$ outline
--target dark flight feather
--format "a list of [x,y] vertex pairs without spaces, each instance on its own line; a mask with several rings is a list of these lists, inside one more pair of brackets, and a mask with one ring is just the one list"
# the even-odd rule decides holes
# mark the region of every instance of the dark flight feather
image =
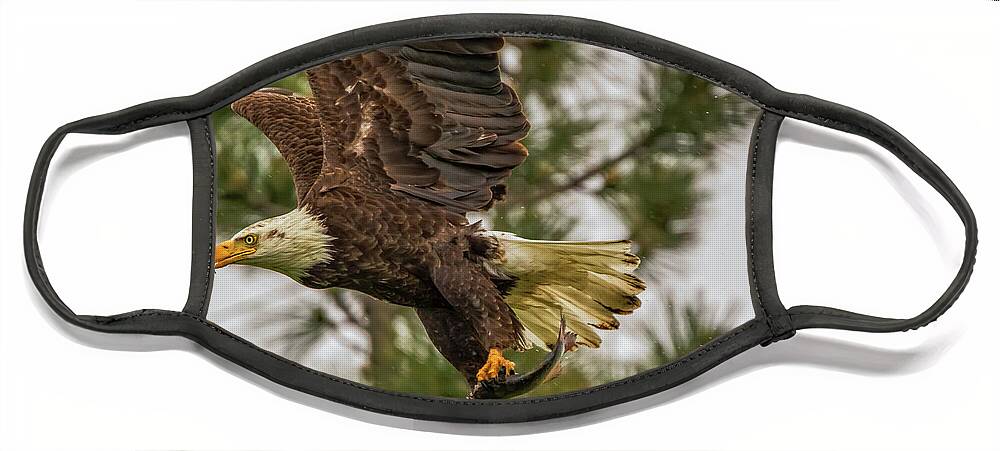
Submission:
[[515,92],[501,81],[497,51],[504,45],[501,38],[479,38],[464,40],[434,41],[377,50],[324,64],[308,71],[310,85],[319,105],[328,170],[355,167],[354,157],[345,148],[365,122],[359,121],[363,102],[373,101],[383,106],[390,120],[390,128],[399,141],[407,143],[410,148],[377,149],[373,156],[382,170],[371,171],[377,184],[447,208],[456,213],[488,209],[499,193],[505,193],[504,183],[511,170],[526,159],[527,151],[519,142],[530,128]]

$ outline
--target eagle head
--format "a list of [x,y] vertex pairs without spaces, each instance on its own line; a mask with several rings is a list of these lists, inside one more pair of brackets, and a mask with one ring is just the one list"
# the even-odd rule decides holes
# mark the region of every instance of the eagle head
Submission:
[[233,235],[231,239],[221,242],[216,246],[214,260],[216,270],[235,263],[260,267],[282,273],[300,282],[310,269],[317,265],[329,262],[332,258],[330,247],[333,237],[328,235],[322,219],[303,208],[297,208],[283,215],[265,219],[250,225]]

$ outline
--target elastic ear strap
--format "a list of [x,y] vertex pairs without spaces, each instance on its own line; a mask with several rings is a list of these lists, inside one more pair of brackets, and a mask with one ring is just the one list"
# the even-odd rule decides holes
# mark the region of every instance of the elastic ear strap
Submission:
[[797,107],[793,99],[791,109],[800,111],[775,111],[780,114],[865,137],[885,148],[917,174],[947,200],[964,224],[966,239],[963,260],[956,276],[941,296],[925,311],[911,318],[904,319],[886,318],[856,313],[830,307],[805,305],[795,306],[787,310],[794,329],[817,328],[828,328],[872,332],[894,332],[915,329],[926,325],[935,320],[951,307],[969,282],[974,264],[978,241],[976,220],[973,212],[964,196],[940,168],[902,135],[884,123],[869,115],[853,109],[830,103],[816,104],[816,99],[802,95],[794,97],[808,106]]
[[37,159],[30,179],[24,216],[23,237],[23,244],[29,275],[42,296],[54,311],[65,320],[78,325],[85,320],[73,312],[61,299],[55,291],[48,278],[43,265],[37,238],[37,232],[43,192],[50,164],[55,152],[66,135],[74,131],[74,123],[65,125],[56,130],[44,143]]
[[[121,134],[156,125],[161,125],[170,121],[147,121],[143,124],[130,120],[123,122],[120,113],[93,117],[67,124],[57,129],[44,143],[36,161],[29,184],[25,210],[23,230],[23,243],[28,273],[42,297],[57,314],[66,321],[85,328],[107,332],[137,332],[159,334],[174,333],[168,330],[158,330],[144,323],[143,318],[155,313],[178,314],[171,311],[147,309],[110,316],[79,315],[66,305],[52,286],[43,264],[38,241],[38,225],[44,189],[50,164],[60,144],[68,133],[109,134]],[[195,153],[206,153],[199,141],[193,140]],[[202,130],[208,127],[204,124],[199,124],[197,129]],[[189,299],[187,307],[198,305]],[[197,207],[204,206],[196,202]]]

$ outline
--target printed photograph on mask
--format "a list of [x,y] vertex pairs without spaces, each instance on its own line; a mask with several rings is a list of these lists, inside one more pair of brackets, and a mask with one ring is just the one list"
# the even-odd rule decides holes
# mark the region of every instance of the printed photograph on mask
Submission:
[[417,42],[332,61],[282,79],[213,114],[217,180],[215,275],[207,319],[269,352],[321,372],[388,391],[455,398],[537,397],[589,389],[661,367],[685,356],[753,317],[745,235],[745,181],[752,130],[760,110],[738,95],[694,75],[614,50],[579,43],[525,38],[476,38]]

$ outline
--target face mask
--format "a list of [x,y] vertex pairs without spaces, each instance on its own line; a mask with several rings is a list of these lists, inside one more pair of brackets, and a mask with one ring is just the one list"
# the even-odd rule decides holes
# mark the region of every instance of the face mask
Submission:
[[[43,146],[29,187],[24,236],[28,269],[44,300],[66,322],[101,332],[183,336],[273,382],[319,397],[373,411],[421,419],[462,422],[518,422],[566,416],[620,403],[672,388],[750,348],[789,338],[800,328],[829,328],[870,332],[906,331],[932,323],[952,305],[969,280],[977,243],[975,217],[963,196],[941,170],[898,132],[865,113],[808,96],[781,92],[747,71],[672,43],[611,25],[574,18],[521,15],[460,15],[417,19],[369,27],[319,40],[268,58],[195,95],[151,102],[61,126]],[[868,138],[898,157],[949,202],[965,225],[966,247],[959,273],[941,297],[924,312],[910,319],[881,318],[818,305],[783,306],[777,292],[772,259],[771,194],[776,138],[785,116]],[[195,160],[191,293],[182,311],[146,309],[110,316],[79,315],[66,306],[49,284],[36,241],[39,209],[49,161],[67,133],[120,134],[179,121],[189,124]]]

